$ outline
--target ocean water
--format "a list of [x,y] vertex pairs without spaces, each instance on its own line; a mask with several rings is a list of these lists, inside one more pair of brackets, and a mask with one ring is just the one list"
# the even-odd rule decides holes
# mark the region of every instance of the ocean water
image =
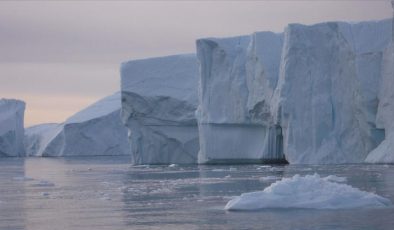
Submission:
[[394,207],[365,209],[332,210],[284,209],[269,209],[256,212],[227,212],[222,209],[232,197],[242,193],[261,190],[282,177],[290,177],[296,174],[304,175],[318,173],[322,176],[335,175],[348,178],[346,183],[363,190],[376,193],[394,202],[394,165],[337,165],[333,166],[323,165],[273,165],[269,166],[255,165],[213,165],[193,166],[189,165],[155,166],[131,166],[128,157],[97,157],[93,158],[0,158],[0,230],[55,230],[59,229],[70,230],[84,229],[105,230],[130,229],[269,229],[277,230],[286,229],[366,229],[394,229]]

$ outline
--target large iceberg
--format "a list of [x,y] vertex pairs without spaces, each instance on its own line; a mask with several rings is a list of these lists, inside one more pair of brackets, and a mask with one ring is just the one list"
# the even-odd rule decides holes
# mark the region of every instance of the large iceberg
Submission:
[[[380,82],[379,103],[376,119],[377,127],[385,130],[385,140],[375,149],[370,153],[366,159],[366,162],[373,163],[394,163],[394,96],[394,30],[393,30],[390,44],[385,51],[383,55],[382,74],[382,78]],[[394,1],[392,1],[393,6],[394,8]]]
[[385,136],[383,128],[376,125],[380,88],[381,68],[384,51],[391,39],[390,33],[392,24],[389,20],[356,23],[334,22],[324,23],[308,26],[296,24],[289,25],[283,35],[269,32],[259,32],[252,35],[220,39],[216,38],[198,39],[197,44],[197,53],[200,63],[199,107],[197,113],[200,135],[199,163],[246,162],[280,162],[301,163],[356,163],[363,162],[369,152],[381,143]]
[[374,22],[368,22],[356,24],[336,23],[325,23],[309,26],[294,24],[288,26],[285,35],[285,45],[283,50],[279,81],[274,97],[273,110],[277,112],[274,117],[283,129],[284,142],[284,150],[287,160],[291,163],[358,163],[363,161],[369,152],[379,144],[384,137],[384,133],[376,127],[375,120],[377,108],[378,85],[380,74],[381,54],[390,40],[389,35],[391,24],[389,20]]
[[122,120],[129,130],[129,137],[131,148],[132,162],[135,164],[158,164],[187,163],[197,163],[197,157],[199,146],[197,122],[195,116],[195,112],[197,105],[197,95],[198,69],[197,60],[194,54],[188,55],[179,55],[130,61],[122,64],[121,69],[122,115]]
[[127,135],[127,129],[123,126],[120,116],[120,102],[121,100],[120,93],[116,93],[97,102],[67,119],[64,123],[58,124],[44,124],[31,127],[26,129],[25,141],[26,151],[29,156],[87,156],[110,155],[129,155],[129,145]]
[[331,176],[323,178],[317,174],[302,176],[296,175],[291,178],[285,178],[272,184],[262,191],[257,192],[245,193],[229,201],[225,207],[226,210],[233,211],[239,211],[258,210],[272,208],[292,208],[315,209],[344,209],[368,207],[385,207],[392,204],[390,200],[372,193],[366,192],[345,184],[337,183],[331,180],[339,178]]
[[25,104],[23,101],[12,99],[0,99],[0,156],[25,156],[24,145],[24,118]]
[[270,32],[259,32],[248,36],[244,36],[228,38],[214,38],[198,39],[197,44],[197,53],[200,65],[199,104],[197,114],[200,136],[200,144],[199,163],[264,162],[284,162],[281,127],[273,123],[270,109],[271,99],[277,84],[281,53],[283,41],[283,35]]

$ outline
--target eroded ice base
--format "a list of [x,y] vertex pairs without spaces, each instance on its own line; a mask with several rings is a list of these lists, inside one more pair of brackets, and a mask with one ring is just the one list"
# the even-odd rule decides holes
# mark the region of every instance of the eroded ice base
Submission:
[[275,147],[275,143],[269,143],[272,142],[276,142],[275,138],[269,137],[273,132],[271,129],[261,125],[245,124],[199,124],[200,144],[201,149],[199,156],[199,163],[218,164],[227,163],[225,164],[234,163],[286,163],[282,151]]

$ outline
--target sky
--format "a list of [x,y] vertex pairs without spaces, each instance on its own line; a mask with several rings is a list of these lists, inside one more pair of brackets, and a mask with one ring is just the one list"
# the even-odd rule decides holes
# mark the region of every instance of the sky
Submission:
[[391,17],[392,11],[389,0],[327,0],[323,1],[315,0],[300,1],[294,0],[244,1],[90,1],[8,1],[0,0],[0,98],[16,98],[26,101],[25,127],[43,123],[62,122],[67,118],[92,103],[119,90],[120,85],[119,64],[128,60],[184,53],[195,53],[195,39],[206,37],[222,37],[249,34],[256,31],[268,31],[281,32],[290,23],[312,24],[327,21],[352,21],[377,20]]

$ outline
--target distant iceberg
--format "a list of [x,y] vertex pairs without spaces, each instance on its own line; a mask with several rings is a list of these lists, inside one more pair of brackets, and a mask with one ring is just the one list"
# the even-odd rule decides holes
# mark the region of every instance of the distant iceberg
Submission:
[[25,104],[23,101],[12,99],[0,99],[0,156],[25,156],[24,143],[24,118]]
[[196,57],[193,53],[189,55],[178,55],[140,60],[133,60],[122,64],[121,71],[122,115],[122,120],[128,129],[131,148],[132,163],[136,164],[186,164],[197,163],[197,157],[199,146],[197,123],[195,116],[197,105],[198,66]]
[[110,155],[129,155],[129,145],[127,135],[127,129],[123,126],[120,116],[120,106],[121,100],[120,93],[116,93],[97,102],[81,111],[69,118],[64,123],[58,124],[44,124],[31,127],[26,129],[25,141],[26,151],[28,156],[87,156]]
[[262,191],[258,192],[245,193],[229,201],[225,207],[225,210],[234,211],[240,211],[257,210],[273,208],[292,208],[315,209],[347,209],[367,207],[385,207],[393,204],[391,201],[375,194],[363,191],[345,184],[336,183],[331,181],[344,181],[343,179],[333,176],[322,178],[317,174],[304,176],[296,175],[291,178],[286,178],[272,184]]

